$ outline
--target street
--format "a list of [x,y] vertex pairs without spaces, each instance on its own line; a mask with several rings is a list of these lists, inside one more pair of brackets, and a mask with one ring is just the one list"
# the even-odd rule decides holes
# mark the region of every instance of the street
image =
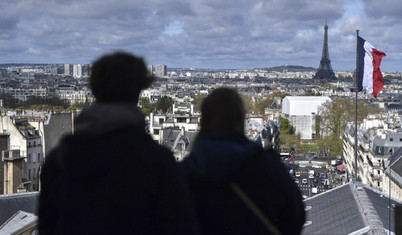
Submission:
[[321,193],[345,183],[345,176],[337,173],[334,168],[328,165],[326,161],[314,161],[302,160],[304,161],[284,162],[290,170],[289,172],[294,179],[300,190],[304,198],[310,197],[315,195]]

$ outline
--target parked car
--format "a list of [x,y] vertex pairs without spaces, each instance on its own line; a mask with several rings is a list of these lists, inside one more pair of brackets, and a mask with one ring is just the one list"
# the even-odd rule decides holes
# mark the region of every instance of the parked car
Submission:
[[319,193],[318,192],[318,191],[317,187],[313,187],[312,189],[312,193],[315,194]]
[[299,184],[299,180],[297,179],[295,179],[295,183],[298,184]]
[[302,184],[307,184],[308,182],[306,178],[302,179]]

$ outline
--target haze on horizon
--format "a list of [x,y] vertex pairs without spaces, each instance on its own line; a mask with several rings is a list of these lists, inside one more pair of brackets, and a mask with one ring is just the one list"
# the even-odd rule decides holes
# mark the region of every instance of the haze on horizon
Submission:
[[402,34],[402,4],[397,0],[380,1],[370,0],[336,0],[332,1],[310,0],[298,1],[286,0],[282,1],[272,0],[244,0],[238,1],[192,0],[184,2],[177,0],[157,0],[141,1],[122,0],[117,3],[110,0],[69,0],[65,1],[37,0],[1,0],[0,5],[0,63],[90,63],[104,53],[122,50],[144,57],[148,64],[165,64],[169,67],[181,68],[230,69],[263,68],[284,65],[296,65],[317,68],[321,58],[324,28],[326,21],[329,27],[329,53],[332,66],[335,71],[351,70],[355,69],[356,29],[360,30],[359,35],[388,55],[383,58],[381,70],[385,72],[401,71],[402,45],[400,41]]

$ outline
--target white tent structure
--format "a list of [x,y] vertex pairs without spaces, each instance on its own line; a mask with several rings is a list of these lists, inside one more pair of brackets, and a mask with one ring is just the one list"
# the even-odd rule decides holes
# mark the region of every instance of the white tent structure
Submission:
[[294,126],[296,130],[296,134],[300,134],[301,139],[305,139],[306,140],[315,138],[315,117],[318,113],[318,109],[321,105],[327,101],[332,101],[330,97],[326,96],[286,96],[282,102],[282,112],[289,120],[292,126]]

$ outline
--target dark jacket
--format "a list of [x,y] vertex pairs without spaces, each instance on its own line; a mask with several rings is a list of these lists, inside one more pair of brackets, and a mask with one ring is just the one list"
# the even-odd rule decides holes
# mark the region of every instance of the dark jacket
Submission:
[[249,140],[244,136],[214,133],[199,139],[195,144],[191,153],[183,162],[188,169],[190,185],[196,204],[200,221],[201,230],[203,234],[269,234],[264,226],[238,196],[234,192],[229,185],[234,182],[240,187],[282,234],[300,234],[305,220],[305,213],[301,195],[299,190],[284,166],[273,152],[266,152],[256,143]]
[[97,104],[88,109],[83,111],[76,121],[75,134],[64,137],[58,147],[53,150],[47,158],[42,170],[41,179],[42,184],[39,203],[39,231],[41,235],[52,234],[195,234],[197,230],[196,216],[189,190],[183,178],[183,171],[175,161],[171,152],[155,143],[145,131],[145,122],[144,117],[134,105],[120,104],[101,105]]

